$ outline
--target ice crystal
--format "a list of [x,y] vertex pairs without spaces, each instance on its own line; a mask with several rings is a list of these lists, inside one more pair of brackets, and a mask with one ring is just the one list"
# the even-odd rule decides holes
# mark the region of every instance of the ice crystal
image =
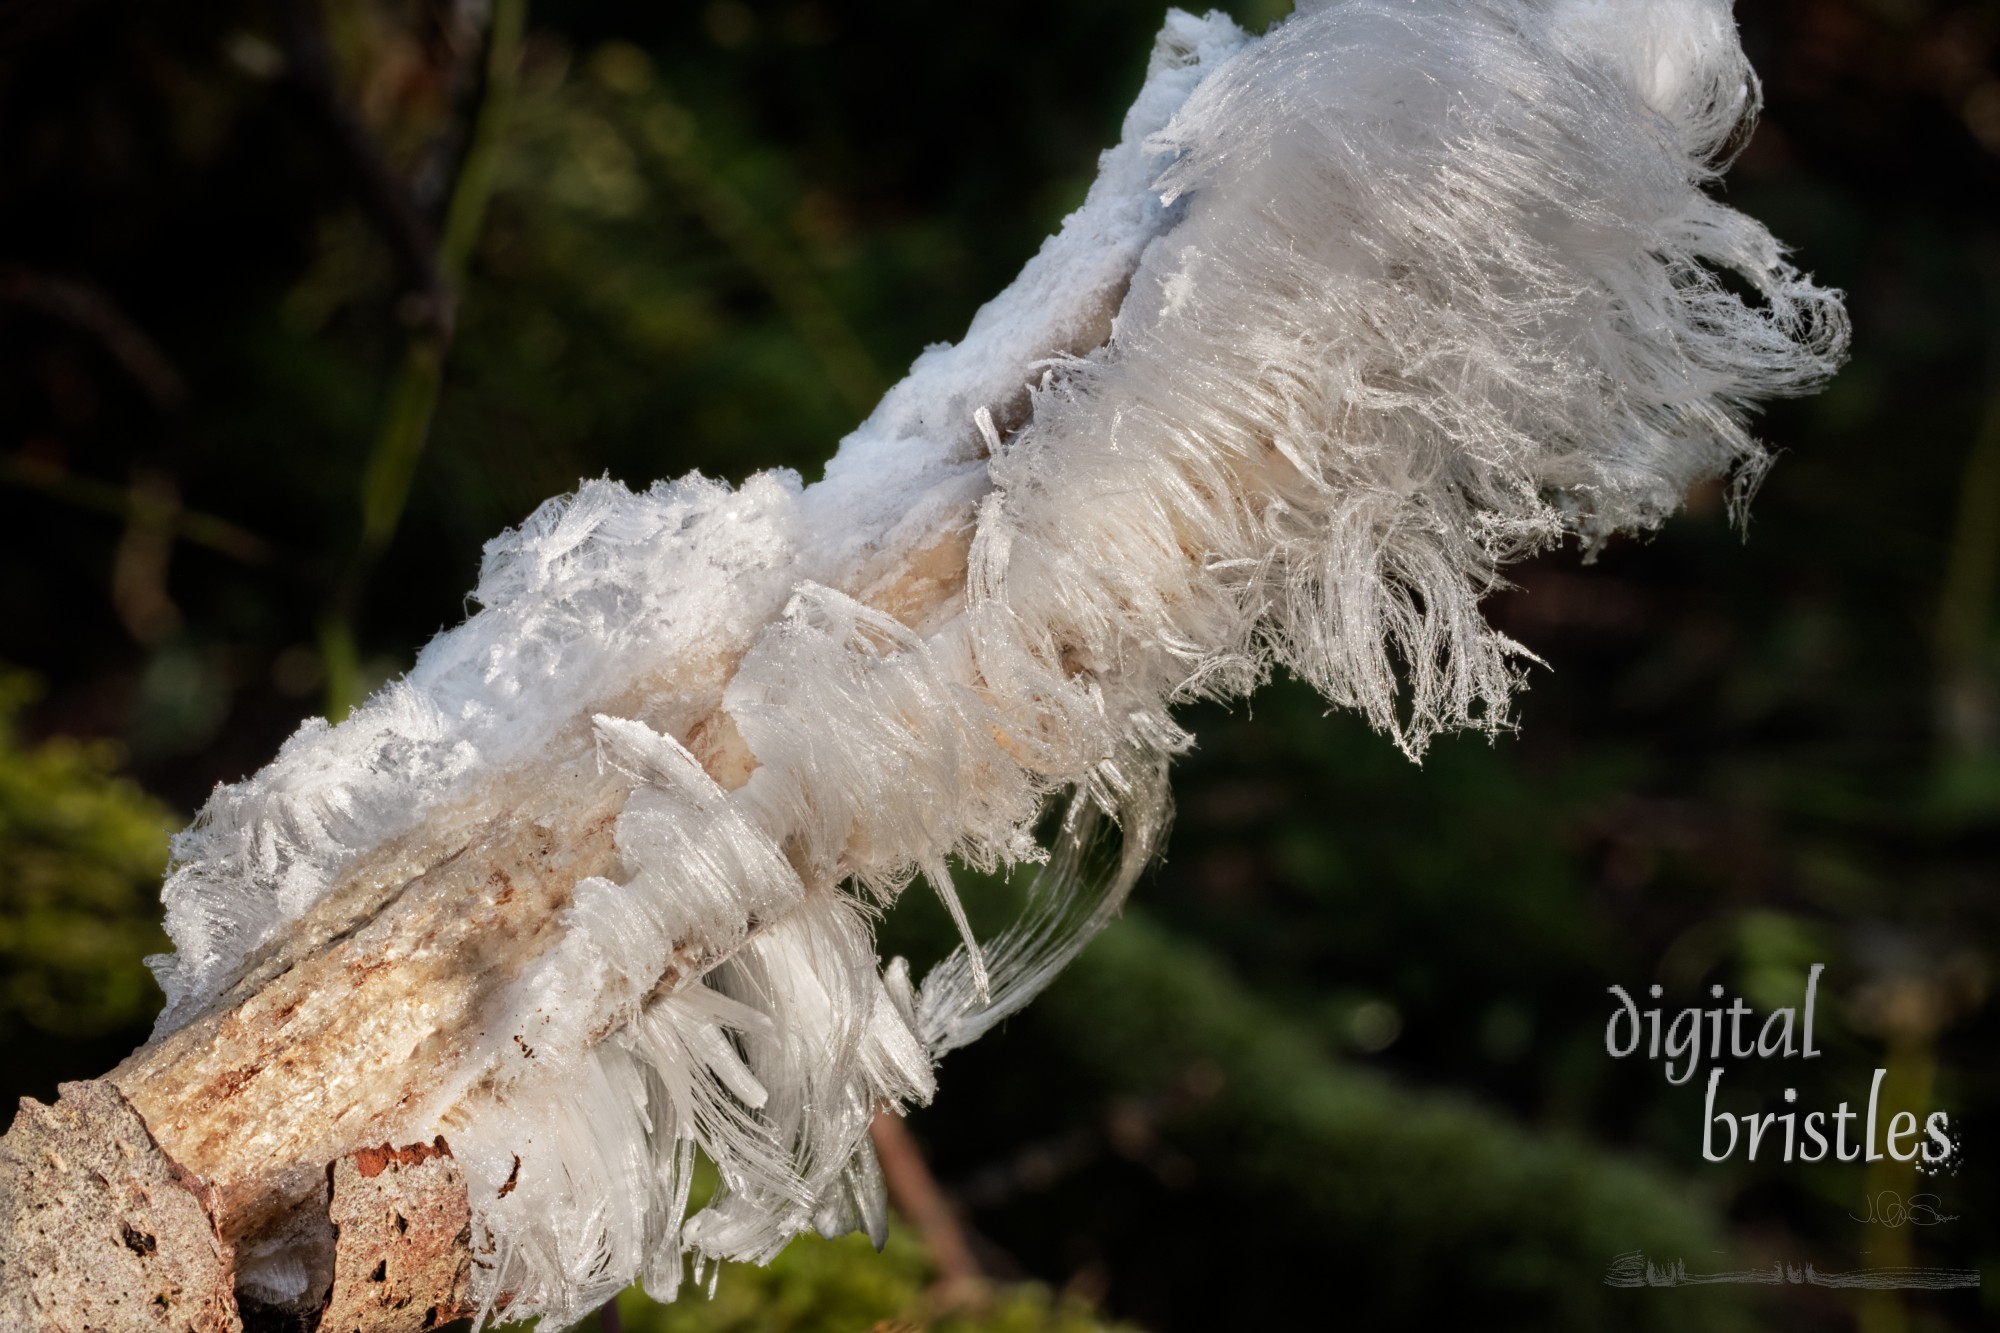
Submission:
[[[219,792],[174,850],[164,1030],[200,1014],[360,856],[471,797],[481,784],[587,745],[626,792],[615,827],[621,873],[578,883],[557,939],[508,992],[453,1078],[452,1139],[471,1185],[484,1289],[564,1325],[640,1274],[661,1297],[717,1258],[766,1259],[802,1229],[881,1231],[884,1201],[866,1130],[874,1109],[927,1101],[937,1058],[1021,1006],[1113,915],[1164,831],[1177,702],[1242,694],[1282,665],[1416,752],[1442,728],[1504,726],[1523,651],[1486,625],[1478,606],[1506,561],[1556,543],[1654,526],[1702,479],[1754,480],[1766,459],[1744,425],[1754,401],[1815,386],[1839,361],[1847,331],[1838,298],[1803,279],[1763,227],[1705,193],[1758,101],[1726,4],[1707,0],[1348,0],[1314,5],[1254,40],[1224,17],[1169,13],[1146,83],[1086,202],[956,345],[928,350],[811,487],[778,473],[730,487],[695,476],[638,493],[592,481],[489,545],[473,618],[428,646],[411,672],[338,727],[309,724],[261,774]],[[921,875],[963,923],[947,865],[1045,862],[1025,918],[995,940],[967,943],[920,985],[876,956],[868,914]],[[691,733],[722,718],[746,759],[727,785],[691,752]],[[689,1179],[697,1151],[719,1166],[720,1194],[690,1217]],[[1049,850],[1031,834],[1052,801],[1065,811]]]

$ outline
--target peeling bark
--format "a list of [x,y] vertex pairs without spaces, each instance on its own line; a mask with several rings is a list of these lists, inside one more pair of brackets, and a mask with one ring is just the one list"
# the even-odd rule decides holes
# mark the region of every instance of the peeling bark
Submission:
[[[561,935],[558,919],[581,878],[618,872],[613,827],[628,785],[599,774],[587,726],[579,725],[568,757],[498,782],[479,799],[356,865],[295,929],[202,1017],[137,1051],[101,1081],[65,1087],[93,1089],[89,1115],[114,1102],[121,1112],[116,1142],[138,1142],[175,1172],[187,1199],[197,1200],[220,1267],[176,1284],[215,1303],[232,1290],[232,1249],[281,1246],[308,1254],[308,1291],[294,1318],[331,1299],[316,1327],[328,1333],[402,1333],[463,1315],[470,1238],[463,1181],[446,1150],[426,1160],[373,1148],[422,1124],[450,1130],[454,1105],[480,1089],[451,1082],[492,1001]],[[904,569],[885,558],[869,562],[859,594],[913,624],[943,614],[963,590],[965,538],[950,530],[910,551]],[[37,1268],[29,1232],[11,1219],[44,1202],[70,1217],[81,1188],[77,1175],[18,1173],[0,1217],[0,1274]],[[756,764],[720,708],[698,719],[659,719],[689,741],[711,775],[727,788],[740,787]],[[225,1322],[78,1322],[80,1288],[35,1287],[50,1312],[42,1324],[21,1315],[21,1329],[238,1330],[233,1298]],[[694,982],[719,961],[691,948],[663,960],[654,998]],[[35,1106],[0,1145],[9,1157],[32,1161],[41,1120],[52,1113]],[[70,1255],[119,1257],[113,1230],[71,1227]],[[378,1224],[396,1213],[411,1225],[407,1234]],[[192,1233],[174,1232],[169,1246],[178,1256]],[[717,698],[728,674],[712,665]],[[632,701],[628,715],[646,716],[643,701]]]
[[[263,1236],[303,1211],[321,1210],[328,1163],[365,1146],[408,1136],[412,1107],[430,1104],[462,1048],[478,1031],[487,1006],[560,932],[556,919],[580,878],[616,868],[611,828],[618,792],[580,762],[544,774],[540,789],[491,794],[493,808],[474,828],[357,868],[299,927],[282,953],[236,986],[224,1007],[134,1054],[110,1075],[178,1159],[216,1185],[219,1223],[231,1238]],[[470,819],[445,820],[447,833]]]
[[339,1159],[331,1170],[329,1215],[336,1232],[334,1277],[329,1302],[320,1319],[319,1333],[398,1333],[408,1329],[429,1330],[474,1312],[469,1300],[471,1222],[464,1180],[441,1135],[433,1143],[366,1149]]
[[[557,919],[581,878],[618,872],[613,826],[628,786],[599,774],[587,725],[579,725],[567,756],[498,782],[478,799],[351,868],[335,889],[205,1015],[131,1055],[93,1088],[92,1110],[113,1099],[122,1112],[118,1141],[138,1141],[177,1172],[188,1198],[198,1200],[221,1267],[175,1287],[230,1294],[232,1250],[281,1247],[307,1255],[308,1293],[287,1310],[328,1333],[401,1333],[462,1315],[470,1254],[464,1182],[447,1153],[416,1159],[368,1146],[406,1135],[413,1124],[451,1129],[453,1106],[480,1089],[451,1082],[494,999],[561,935]],[[908,552],[904,569],[888,558],[869,561],[859,594],[915,624],[944,613],[963,590],[965,537],[952,529]],[[685,736],[712,776],[729,789],[742,785],[755,765],[726,712],[658,721]],[[226,1323],[76,1322],[78,1289],[45,1287],[46,1323],[20,1316],[23,1330],[184,1328],[193,1333],[240,1328],[231,1298]],[[18,1178],[9,1206],[70,1209],[78,1179],[41,1172]],[[662,961],[655,998],[694,982],[718,961],[690,948]],[[0,1213],[0,1273],[35,1268],[29,1233]],[[117,1254],[110,1231],[74,1231],[69,1254]],[[0,1147],[16,1159],[33,1157],[21,1127],[38,1134],[35,1108]],[[717,700],[730,663],[707,666]],[[406,1233],[379,1223],[397,1214],[410,1224]],[[627,715],[647,716],[643,700],[632,700]],[[330,1300],[316,1326],[311,1310]]]
[[0,1149],[0,1323],[21,1333],[239,1333],[232,1248],[216,1229],[210,1190],[164,1152],[125,1098],[106,1080],[64,1084],[53,1108],[26,1097]]

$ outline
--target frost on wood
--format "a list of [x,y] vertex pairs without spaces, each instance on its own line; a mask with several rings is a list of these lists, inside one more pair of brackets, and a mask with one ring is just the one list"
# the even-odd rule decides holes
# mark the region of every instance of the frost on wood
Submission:
[[[153,1041],[111,1075],[167,1150],[210,1183],[246,1296],[305,1313],[343,1292],[325,1198],[326,1166],[368,1145],[448,1138],[469,1206],[470,1304],[567,1326],[638,1275],[663,1299],[722,1258],[766,1260],[801,1230],[881,1232],[885,1195],[866,1131],[874,1111],[927,1101],[936,1060],[1023,1005],[1115,912],[1164,833],[1177,703],[1244,694],[1282,666],[1368,717],[1413,756],[1443,728],[1502,728],[1523,655],[1479,614],[1504,562],[1575,537],[1583,547],[1661,522],[1693,482],[1729,476],[1745,494],[1766,460],[1744,425],[1755,400],[1810,389],[1838,363],[1847,330],[1837,298],[1801,278],[1763,227],[1705,194],[1757,102],[1726,6],[1714,0],[1354,0],[1314,6],[1256,40],[1224,18],[1169,13],[1144,87],[1084,204],[956,345],[928,350],[813,484],[767,472],[734,488],[696,475],[640,492],[592,481],[488,545],[473,618],[428,646],[411,672],[339,727],[307,726],[262,773],[218,792],[177,846],[165,897],[177,954],[155,962],[169,1002]],[[875,953],[870,916],[921,875],[968,936],[921,984]],[[973,941],[949,876],[952,859],[980,868],[1042,863],[1025,917],[994,940]],[[717,1164],[719,1191],[690,1211],[696,1156]],[[1063,811],[1052,847],[1031,833],[1052,802]]]

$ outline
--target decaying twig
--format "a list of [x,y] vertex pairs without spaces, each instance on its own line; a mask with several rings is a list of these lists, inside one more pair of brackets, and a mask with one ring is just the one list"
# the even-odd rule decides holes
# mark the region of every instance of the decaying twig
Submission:
[[117,307],[100,289],[86,282],[45,273],[20,265],[0,266],[0,301],[18,304],[90,335],[139,386],[157,411],[175,413],[185,404],[186,386],[179,372],[151,337]]
[[[1170,14],[1141,93],[1086,202],[955,346],[927,350],[813,485],[766,473],[734,489],[696,477],[638,494],[592,482],[489,545],[476,616],[340,726],[309,725],[260,775],[219,792],[177,847],[165,897],[177,954],[155,962],[170,999],[154,1039],[106,1076],[168,1158],[201,1184],[188,1234],[212,1235],[246,1307],[406,1323],[464,1308],[578,1323],[637,1275],[663,1299],[722,1259],[766,1260],[801,1230],[881,1232],[886,1188],[868,1128],[878,1109],[928,1100],[936,1060],[1014,1013],[1113,917],[1164,832],[1177,702],[1249,691],[1280,663],[1416,751],[1447,726],[1503,727],[1520,648],[1488,628],[1478,607],[1504,562],[1547,544],[1657,524],[1696,480],[1759,470],[1744,404],[1813,386],[1839,361],[1846,331],[1838,300],[1792,269],[1763,228],[1703,193],[1755,95],[1721,0],[1355,0],[1317,8],[1254,42],[1225,18]],[[862,903],[890,899],[919,873],[946,899],[967,940],[923,981],[877,958]],[[950,856],[985,865],[1048,861],[1020,923],[975,942],[951,885]],[[60,1174],[0,1190],[0,1264],[21,1264],[43,1191],[78,1187]],[[59,1328],[82,1294],[40,1289],[16,1319]],[[689,1215],[696,1153],[716,1163],[717,1195]],[[1051,849],[1032,838],[1051,799],[1067,802]],[[32,1110],[5,1142],[18,1158],[46,1115]],[[114,1098],[93,1083],[65,1091],[79,1108]],[[1715,277],[1722,266],[1758,292],[1753,306]]]
[[878,1112],[871,1126],[871,1137],[886,1180],[890,1201],[918,1232],[938,1269],[941,1283],[954,1286],[977,1282],[983,1275],[953,1205],[936,1180],[902,1117],[890,1111]]

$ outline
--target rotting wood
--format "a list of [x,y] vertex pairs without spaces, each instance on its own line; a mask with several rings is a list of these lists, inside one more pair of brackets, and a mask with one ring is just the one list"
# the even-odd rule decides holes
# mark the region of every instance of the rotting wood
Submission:
[[[618,871],[613,826],[628,784],[600,774],[582,726],[567,760],[523,772],[351,868],[284,940],[202,1017],[136,1052],[107,1075],[162,1142],[207,1187],[224,1242],[297,1242],[320,1257],[309,1264],[314,1302],[339,1283],[326,1210],[325,1173],[367,1145],[407,1135],[416,1107],[448,1109],[453,1099],[431,1081],[470,1043],[490,1002],[554,941],[578,880]],[[881,557],[866,564],[854,592],[918,629],[949,619],[964,589],[967,512],[960,510],[937,539],[906,550],[906,570]],[[706,769],[726,788],[740,787],[756,764],[718,700],[726,676],[716,671],[716,710],[698,718],[657,719],[687,739]],[[367,1330],[418,1329],[428,1308],[452,1309],[453,1292],[442,1287],[418,1297],[394,1319],[356,1326]],[[669,977],[675,960],[663,960],[661,995],[698,978],[700,970]],[[387,1189],[405,1188],[399,1172]]]
[[367,1148],[339,1159],[329,1171],[329,1216],[336,1233],[333,1280],[328,1305],[320,1317],[319,1333],[400,1333],[407,1329],[430,1330],[474,1312],[469,1300],[471,1223],[464,1180],[442,1135],[429,1144]]
[[7,1330],[121,1333],[240,1333],[231,1246],[217,1233],[208,1189],[160,1148],[140,1116],[110,1082],[95,1080],[62,1085],[54,1107],[26,1098],[0,1152],[0,1317]]
[[[395,1312],[369,1312],[369,1333],[421,1329],[430,1310],[455,1310],[466,1265],[478,1261],[457,1229],[421,1263],[397,1264],[393,1241],[360,1222],[367,1210],[455,1217],[464,1204],[464,1182],[442,1156],[366,1175],[360,1165],[379,1145],[452,1132],[457,1110],[483,1090],[465,1058],[506,989],[554,944],[579,880],[620,873],[613,827],[631,784],[599,769],[589,720],[593,712],[633,718],[681,740],[724,789],[740,788],[757,764],[720,700],[737,661],[674,662],[671,688],[637,687],[624,697],[582,701],[564,737],[539,757],[348,867],[321,900],[248,964],[236,983],[183,1025],[132,1053],[102,1084],[163,1159],[180,1164],[188,1197],[201,1201],[227,1297],[233,1257],[278,1252],[303,1256],[307,1290],[281,1313],[286,1326],[332,1330],[344,1319],[351,1272],[397,1274]],[[1009,293],[1012,320],[974,327],[958,350],[974,355],[987,403],[967,402],[965,420],[926,422],[925,441],[939,456],[971,461],[1028,420],[1041,365],[1087,354],[1105,344],[1139,258],[1088,226],[1036,259]],[[924,523],[870,532],[849,564],[826,579],[832,585],[928,636],[963,611],[968,554],[985,485],[956,476],[940,483]],[[78,1277],[43,1310],[15,1321],[27,1333],[99,1327],[77,1319],[86,1283]],[[724,960],[691,942],[662,961],[656,1001]],[[0,1273],[30,1251],[23,1231],[0,1220]],[[77,1272],[117,1241],[100,1233],[74,1247]],[[0,1145],[6,1155],[41,1132],[26,1113]],[[75,1182],[37,1176],[25,1197],[76,1190]],[[189,1333],[240,1325],[187,1323]],[[670,712],[653,702],[664,697],[684,701]],[[112,1333],[153,1326],[107,1324]]]

